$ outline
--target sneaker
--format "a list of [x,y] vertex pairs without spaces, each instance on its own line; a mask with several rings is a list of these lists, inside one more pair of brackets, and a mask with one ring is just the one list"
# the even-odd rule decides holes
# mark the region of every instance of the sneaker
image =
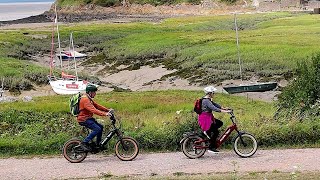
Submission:
[[91,151],[91,147],[90,147],[89,143],[83,142],[79,145],[81,145],[81,148],[85,151]]
[[220,152],[216,149],[214,148],[210,148],[209,147],[208,152],[216,154]]

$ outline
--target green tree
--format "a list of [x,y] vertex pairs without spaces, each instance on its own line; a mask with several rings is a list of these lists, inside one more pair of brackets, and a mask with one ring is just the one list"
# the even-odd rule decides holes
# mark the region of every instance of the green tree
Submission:
[[295,73],[295,77],[293,81],[285,88],[279,98],[277,105],[278,106],[280,115],[291,118],[298,118],[301,120],[306,117],[311,116],[318,116],[320,108],[320,87],[319,89],[320,81],[320,52],[311,58],[311,61],[303,61],[298,63],[298,67]]

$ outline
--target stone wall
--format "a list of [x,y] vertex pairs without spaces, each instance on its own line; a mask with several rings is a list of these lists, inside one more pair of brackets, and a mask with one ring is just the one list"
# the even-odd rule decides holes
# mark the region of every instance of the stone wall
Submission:
[[281,3],[281,8],[289,8],[293,7],[296,8],[300,8],[300,0],[281,0],[280,5]]
[[254,3],[253,6],[255,6],[258,10],[263,11],[276,11],[290,9],[297,10],[301,8],[301,0],[280,0],[282,1],[276,0],[256,0],[252,2]]
[[307,7],[306,8],[311,10],[315,8],[320,8],[320,1],[314,1],[316,0],[312,1],[309,1]]
[[271,1],[262,1],[261,3],[260,1],[258,8],[257,6],[257,10],[262,11],[279,11],[280,9],[280,4],[279,2]]

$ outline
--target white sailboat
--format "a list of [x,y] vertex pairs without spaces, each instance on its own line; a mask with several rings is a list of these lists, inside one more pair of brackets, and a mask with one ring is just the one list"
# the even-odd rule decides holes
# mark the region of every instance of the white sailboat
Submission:
[[[60,52],[55,55],[61,60],[67,60],[69,61],[71,59],[75,59],[73,58],[79,59],[87,57],[87,55],[82,53],[80,53],[74,50],[75,49],[70,47],[72,47],[72,36],[70,36],[70,40],[69,49],[68,51],[62,51],[61,52],[60,47],[59,45],[59,50]],[[60,43],[60,40],[59,41]]]
[[63,60],[68,60],[73,58],[80,59],[78,58],[83,58],[87,57],[87,55],[82,53],[80,53],[76,51],[61,51],[61,53],[57,53],[56,55],[59,59],[61,58]]
[[[53,70],[54,66],[53,61],[54,39],[54,27],[55,27],[53,24],[52,43],[51,53],[50,70],[50,75],[48,76],[49,82],[54,92],[61,95],[74,94],[81,92],[84,92],[86,87],[89,83],[88,81],[79,79],[78,77],[77,70],[77,66],[76,62],[75,57],[73,58],[75,73],[75,75],[69,75],[65,73],[62,70],[61,77],[62,78],[57,78],[57,77],[53,75]],[[61,55],[60,44],[60,39],[58,26],[57,17],[57,12],[56,14],[54,24],[56,23],[56,27],[58,35],[59,50]],[[71,43],[73,52],[74,52],[73,35],[71,32],[70,39]],[[62,69],[62,58],[60,58],[60,59],[61,71]]]

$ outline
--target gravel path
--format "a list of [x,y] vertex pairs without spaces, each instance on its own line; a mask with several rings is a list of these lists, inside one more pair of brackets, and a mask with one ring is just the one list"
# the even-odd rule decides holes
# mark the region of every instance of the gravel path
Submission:
[[250,158],[240,158],[232,151],[223,151],[218,154],[211,154],[207,152],[202,158],[196,159],[189,159],[181,152],[146,154],[139,154],[135,160],[127,162],[121,161],[115,156],[89,155],[82,163],[74,164],[68,162],[63,157],[47,158],[15,159],[17,158],[0,159],[0,179],[62,179],[75,178],[96,177],[105,174],[110,174],[118,176],[131,175],[149,176],[153,174],[162,175],[171,175],[178,172],[191,173],[203,173],[226,172],[231,172],[235,170],[239,172],[248,172],[275,171],[287,172],[300,171],[320,171],[320,148],[308,149],[296,149],[274,150],[258,150],[256,154]]

